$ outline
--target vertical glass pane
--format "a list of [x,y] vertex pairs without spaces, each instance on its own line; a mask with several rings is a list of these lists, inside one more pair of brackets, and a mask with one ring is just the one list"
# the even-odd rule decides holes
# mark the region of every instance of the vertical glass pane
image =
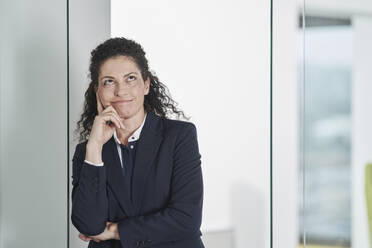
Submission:
[[85,96],[84,95],[90,82],[88,75],[90,54],[93,49],[101,42],[110,37],[110,1],[92,0],[81,0],[77,1],[69,1],[69,160],[70,172],[68,177],[70,186],[69,199],[70,204],[69,221],[69,248],[75,248],[88,247],[88,243],[79,238],[79,232],[72,223],[71,219],[72,207],[71,201],[73,168],[72,161],[76,146],[79,142],[79,133],[76,133],[76,125],[80,118],[83,112]]
[[305,219],[308,243],[334,243],[342,245],[349,245],[351,236],[351,186],[350,182],[351,176],[350,164],[351,148],[350,143],[351,125],[351,66],[352,34],[350,26],[343,25],[337,26],[324,26],[313,27],[307,26],[306,31],[307,51],[314,49],[314,52],[307,52],[306,57],[305,89],[306,93],[305,112],[305,135],[306,189],[306,212]]
[[341,4],[334,4],[330,1],[319,2],[314,0],[306,0],[304,47],[304,81],[298,80],[303,89],[304,105],[301,109],[303,118],[301,126],[303,159],[304,199],[302,225],[302,243],[307,247],[370,247],[370,231],[369,222],[371,214],[371,179],[369,165],[372,159],[371,147],[372,133],[370,129],[372,122],[370,111],[372,105],[370,94],[372,89],[370,69],[372,52],[370,46],[372,39],[372,18],[369,17],[372,12],[371,6],[367,2],[357,1],[349,5]]
[[67,247],[67,84],[66,49],[67,45],[66,30],[66,1],[49,0],[27,1],[19,1],[1,0],[0,5],[0,31],[1,35],[0,52],[0,134],[1,138],[0,149],[0,248],[27,247],[33,248],[47,248],[51,247],[62,248]]

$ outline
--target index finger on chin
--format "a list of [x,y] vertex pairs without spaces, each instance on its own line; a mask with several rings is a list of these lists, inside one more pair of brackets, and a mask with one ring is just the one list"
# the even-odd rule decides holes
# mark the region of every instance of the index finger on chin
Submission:
[[99,115],[102,113],[103,109],[102,102],[101,104],[100,98],[98,93],[98,89],[96,92],[97,107],[97,111]]

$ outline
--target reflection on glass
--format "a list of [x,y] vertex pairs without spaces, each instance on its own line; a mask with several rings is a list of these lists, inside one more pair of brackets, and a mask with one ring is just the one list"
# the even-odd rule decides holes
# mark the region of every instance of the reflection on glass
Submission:
[[[304,42],[305,60],[299,60],[299,69],[300,95],[305,98],[300,114],[303,118],[300,126],[301,132],[301,149],[304,164],[301,173],[304,178],[304,208],[300,207],[301,215],[301,241],[300,247],[369,247],[370,240],[369,233],[369,228],[368,209],[372,209],[367,204],[372,192],[369,188],[369,174],[365,174],[367,164],[371,162],[372,156],[371,148],[370,111],[371,103],[370,99],[371,90],[370,61],[371,49],[366,42],[372,40],[370,29],[372,25],[371,18],[354,15],[328,14],[316,15],[312,9],[311,15],[306,13],[305,36],[299,29],[299,42]],[[302,68],[306,77],[302,78]],[[310,7],[312,1],[308,1]]]
[[351,127],[350,123],[351,95],[351,51],[352,47],[351,30],[350,26],[330,26],[325,22],[318,21],[318,27],[306,27],[306,43],[305,96],[305,135],[304,139],[305,145],[305,166],[306,177],[305,182],[306,212],[304,220],[306,224],[307,243],[327,244],[334,243],[345,245],[350,244],[351,233],[350,226],[350,217],[351,213],[350,204],[351,197],[350,170],[350,135]]

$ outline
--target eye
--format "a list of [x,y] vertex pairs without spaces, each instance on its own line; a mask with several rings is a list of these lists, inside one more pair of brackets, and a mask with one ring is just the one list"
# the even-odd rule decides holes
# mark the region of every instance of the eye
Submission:
[[131,75],[128,77],[129,81],[133,81],[137,78],[135,76]]
[[111,79],[107,79],[109,80],[104,80],[103,83],[105,85],[109,85],[113,84],[114,81]]

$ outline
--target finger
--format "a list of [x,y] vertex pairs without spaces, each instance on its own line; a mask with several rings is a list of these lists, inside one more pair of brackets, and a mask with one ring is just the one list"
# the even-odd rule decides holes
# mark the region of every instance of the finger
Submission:
[[111,111],[115,113],[119,119],[120,120],[121,120],[120,116],[116,110],[112,105],[110,105],[105,109],[104,110],[102,113],[111,112]]
[[102,114],[105,113],[114,113],[117,118],[119,122],[121,127],[122,127],[124,130],[125,126],[122,121],[119,115],[115,109],[112,105],[109,105],[108,107],[103,110]]
[[80,234],[78,236],[81,240],[85,241],[83,236],[84,235]]
[[90,240],[92,238],[89,238],[86,236],[80,233],[79,236],[79,238],[86,242]]
[[106,123],[110,126],[112,126],[111,123],[113,123],[116,127],[117,128],[119,129],[123,127],[122,126],[121,123],[120,123],[112,112],[110,113],[105,114],[107,115],[102,116],[108,119],[105,119]]
[[109,112],[104,115],[105,116],[111,116],[112,118],[116,118],[114,119],[118,121],[117,122],[119,126],[119,128],[123,128],[124,130],[125,126],[124,125],[118,116],[113,112]]
[[89,237],[90,239],[96,242],[100,242],[101,240],[97,238]]
[[94,238],[90,236],[85,236],[87,240],[87,241],[92,240],[96,242],[99,242],[102,241],[96,238]]
[[118,122],[120,126],[120,127],[124,129],[126,127],[124,125],[120,119],[120,117],[118,115],[113,112],[109,112],[105,115],[110,115],[114,117]]
[[98,89],[96,92],[97,107],[97,111],[99,115],[103,112],[104,108],[100,99],[98,92]]
[[109,114],[102,116],[102,117],[105,123],[108,121],[111,121],[119,130],[121,127],[120,123],[117,119],[116,117],[115,119],[115,116],[111,114]]
[[84,241],[88,242],[89,241],[93,239],[85,236],[83,239]]
[[96,94],[97,98],[97,106],[98,110],[97,110],[99,115],[104,114],[102,113],[113,112],[115,114],[119,122],[121,127],[124,128],[125,128],[124,124],[123,124],[119,115],[115,109],[112,105],[110,105],[106,108],[104,109],[98,93],[98,90]]

